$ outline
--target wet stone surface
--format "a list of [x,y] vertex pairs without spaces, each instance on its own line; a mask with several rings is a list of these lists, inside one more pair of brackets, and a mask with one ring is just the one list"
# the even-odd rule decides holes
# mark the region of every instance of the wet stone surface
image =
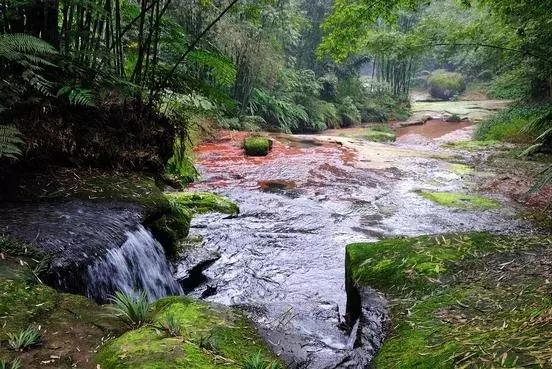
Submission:
[[[191,293],[199,298],[207,285],[212,290],[208,300],[244,307],[258,324],[271,345],[294,367],[317,368],[352,367],[351,327],[344,327],[343,320],[346,299],[344,281],[344,249],[346,244],[358,241],[368,241],[391,235],[413,235],[480,230],[503,232],[528,231],[529,225],[516,220],[515,213],[510,204],[501,199],[503,207],[491,210],[468,210],[443,207],[421,197],[415,191],[420,189],[465,192],[470,190],[469,181],[452,171],[448,162],[417,151],[409,151],[403,147],[370,143],[366,141],[317,136],[277,136],[271,153],[266,158],[246,158],[240,147],[241,133],[221,132],[221,139],[201,145],[195,152],[203,179],[193,186],[197,189],[214,191],[229,197],[240,206],[240,214],[234,218],[214,214],[197,216],[193,222],[192,234],[202,235],[204,247],[220,254],[220,258],[204,271],[204,285]],[[369,350],[359,356],[373,355]]]

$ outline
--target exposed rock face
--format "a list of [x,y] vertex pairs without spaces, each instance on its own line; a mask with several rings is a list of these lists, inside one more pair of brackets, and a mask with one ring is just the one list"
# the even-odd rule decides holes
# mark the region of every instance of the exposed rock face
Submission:
[[[63,291],[87,295],[98,301],[104,301],[117,290],[144,289],[154,298],[181,291],[172,276],[160,245],[142,225],[145,217],[144,207],[132,203],[95,201],[70,200],[63,202],[49,202],[26,204],[3,204],[3,210],[0,216],[0,232],[10,234],[26,242],[34,245],[52,258],[45,280],[50,284]],[[147,287],[155,286],[155,290]]]

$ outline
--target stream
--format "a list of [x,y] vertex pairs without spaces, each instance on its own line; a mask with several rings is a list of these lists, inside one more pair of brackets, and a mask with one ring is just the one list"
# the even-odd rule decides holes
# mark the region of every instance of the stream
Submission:
[[[241,146],[247,132],[220,131],[215,138],[198,146],[195,155],[201,179],[190,187],[192,191],[211,191],[227,196],[239,205],[240,213],[236,216],[217,214],[198,215],[193,219],[190,239],[200,240],[194,249],[203,254],[192,270],[183,263],[173,266],[166,258],[161,246],[144,226],[144,209],[137,205],[107,201],[72,200],[34,203],[3,203],[0,215],[0,233],[12,234],[55,255],[52,266],[56,272],[48,277],[49,283],[65,291],[86,295],[103,303],[117,290],[128,292],[143,289],[152,300],[168,295],[186,294],[243,309],[255,322],[271,347],[293,368],[325,369],[365,367],[382,344],[384,317],[378,311],[386,309],[384,300],[375,293],[370,300],[374,305],[373,324],[363,327],[344,319],[346,305],[344,251],[347,244],[359,241],[375,241],[388,236],[410,236],[482,230],[504,233],[531,232],[531,225],[516,216],[516,205],[497,195],[487,194],[502,204],[496,209],[458,209],[441,206],[421,197],[416,190],[474,193],[474,179],[472,174],[459,174],[454,165],[461,163],[469,164],[475,159],[470,155],[439,146],[444,142],[469,138],[473,129],[467,121],[457,125],[433,118],[429,125],[404,128],[394,144],[373,143],[360,138],[361,128],[328,131],[318,135],[270,134],[274,147],[267,157],[246,157]],[[360,329],[370,329],[373,340],[358,348],[355,332]]]
[[[198,146],[196,156],[202,179],[192,186],[194,190],[213,191],[229,197],[240,205],[240,215],[233,217],[213,214],[194,217],[192,233],[202,238],[203,247],[220,254],[220,258],[204,271],[205,282],[191,293],[212,301],[244,308],[257,323],[273,348],[294,367],[309,368],[340,368],[353,347],[349,331],[341,329],[346,298],[344,284],[344,248],[349,243],[357,241],[374,241],[387,236],[404,235],[409,236],[482,230],[504,233],[529,230],[530,226],[517,218],[512,204],[499,197],[502,207],[494,210],[472,210],[448,208],[433,203],[416,194],[415,190],[469,192],[472,185],[468,176],[462,176],[453,172],[452,163],[471,159],[438,147],[432,138],[438,138],[447,133],[454,135],[454,129],[437,134],[401,136],[396,144],[379,144],[340,135],[272,135],[273,149],[266,158],[245,157],[241,145],[246,133],[222,131],[217,138]],[[373,355],[376,346],[363,355]]]

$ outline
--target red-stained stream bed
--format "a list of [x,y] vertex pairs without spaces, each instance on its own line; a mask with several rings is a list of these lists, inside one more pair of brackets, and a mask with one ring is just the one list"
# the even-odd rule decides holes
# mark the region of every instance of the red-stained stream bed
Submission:
[[514,208],[505,199],[497,198],[504,206],[492,210],[447,208],[428,201],[417,194],[416,190],[471,192],[470,176],[456,174],[450,163],[470,159],[437,147],[431,142],[424,147],[409,145],[407,140],[393,144],[378,144],[360,139],[325,135],[271,135],[275,145],[267,157],[245,157],[241,145],[246,133],[222,131],[215,138],[197,147],[195,154],[201,177],[191,190],[213,191],[229,197],[240,206],[239,216],[214,214],[198,216],[194,219],[192,234],[201,236],[203,247],[219,254],[220,258],[204,271],[205,281],[191,294],[224,304],[241,306],[256,322],[271,345],[292,367],[311,368],[340,368],[353,347],[350,332],[342,327],[346,297],[344,285],[344,249],[347,244],[356,241],[373,241],[392,235],[414,235],[481,230],[512,232],[531,227],[517,219]]

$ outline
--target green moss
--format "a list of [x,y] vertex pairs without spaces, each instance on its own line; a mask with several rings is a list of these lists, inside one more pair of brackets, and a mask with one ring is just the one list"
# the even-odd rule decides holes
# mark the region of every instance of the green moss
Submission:
[[199,213],[218,212],[226,214],[235,214],[239,213],[239,209],[237,205],[227,198],[214,193],[204,192],[176,192],[174,193],[167,193],[166,195],[170,201],[180,208],[184,208],[194,213]]
[[187,237],[189,233],[190,223],[194,213],[220,212],[227,214],[235,214],[239,213],[239,209],[237,205],[225,197],[216,194],[204,192],[176,192],[164,194],[169,204],[169,209],[156,218],[151,221],[148,225],[154,235],[161,243],[169,256],[175,256],[179,251],[180,241]]
[[[475,233],[468,235],[461,235],[452,237],[434,236],[426,236],[415,238],[392,238],[369,244],[362,243],[349,245],[347,249],[348,264],[352,271],[351,275],[356,283],[364,285],[369,285],[381,290],[402,289],[407,287],[411,290],[426,289],[434,289],[438,283],[438,278],[448,271],[453,263],[468,257],[482,257],[493,251],[500,250],[504,245],[494,242],[494,238],[485,233]],[[435,283],[431,283],[428,278],[432,278]]]
[[468,140],[463,141],[459,141],[447,143],[444,146],[448,148],[464,150],[469,151],[476,151],[485,150],[498,149],[501,147],[501,143],[497,141],[491,141],[493,140],[486,141]]
[[393,142],[396,140],[396,136],[394,132],[382,131],[380,130],[368,129],[362,136],[364,139],[375,142]]
[[245,138],[243,146],[245,151],[246,155],[251,156],[267,156],[272,146],[272,141],[266,137],[260,136],[250,136]]
[[157,240],[163,245],[167,255],[171,257],[176,255],[178,252],[178,246],[179,241],[187,237],[189,233],[190,225],[192,218],[192,213],[185,208],[172,204],[171,204],[170,209],[159,217],[149,222],[148,226]]
[[180,323],[183,333],[183,337],[170,337],[160,332],[152,326],[145,327],[129,332],[105,345],[96,356],[97,363],[104,369],[143,368],[151,369],[155,368],[164,369],[176,368],[205,369],[218,368],[222,366],[230,368],[240,368],[244,359],[260,351],[264,357],[270,360],[277,360],[267,348],[250,323],[240,314],[228,308],[216,306],[182,297],[170,297],[156,302],[157,313],[156,322],[170,314]]
[[464,78],[460,73],[447,72],[443,70],[436,70],[428,78],[427,82],[431,96],[441,99],[446,99],[446,100],[459,95],[464,91],[466,86],[465,83]]
[[420,191],[418,192],[422,197],[444,206],[451,207],[462,208],[464,209],[475,208],[492,209],[497,208],[501,205],[497,201],[479,196],[447,192],[438,192]]
[[[44,367],[41,361],[50,360],[52,355],[61,356],[57,367],[72,367],[74,357],[78,360],[92,360],[91,353],[107,335],[120,333],[123,326],[104,309],[82,296],[60,293],[48,286],[41,284],[36,281],[32,282],[27,278],[27,267],[23,265],[21,257],[14,258],[9,254],[5,254],[4,259],[0,259],[0,328],[0,341],[7,339],[7,334],[20,332],[30,326],[39,327],[42,335],[43,344],[33,348],[30,354],[22,356],[23,367],[32,369]],[[2,343],[0,347],[0,358],[12,360],[17,354]]]
[[472,173],[473,172],[473,168],[467,165],[458,163],[452,163],[450,166],[453,173],[457,174],[461,176],[467,175]]
[[522,250],[541,250],[544,245],[552,245],[552,239],[497,236],[484,233],[473,233],[463,235],[427,236],[412,238],[394,238],[371,243],[349,245],[346,252],[348,273],[351,283],[375,287],[390,299],[392,308],[393,331],[375,360],[375,367],[379,369],[397,368],[412,369],[494,368],[546,367],[552,355],[552,331],[549,326],[552,319],[552,298],[550,287],[541,273],[546,273],[546,265],[532,266],[524,273],[514,264],[510,270],[508,266]]

